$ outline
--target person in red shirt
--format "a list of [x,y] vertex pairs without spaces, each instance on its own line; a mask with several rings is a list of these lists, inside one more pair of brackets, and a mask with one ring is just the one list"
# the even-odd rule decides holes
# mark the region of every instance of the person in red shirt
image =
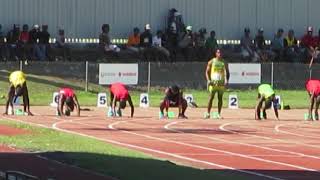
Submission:
[[[77,99],[77,97],[73,90],[70,88],[61,88],[59,92],[59,98],[58,105],[57,109],[59,117],[60,116],[69,116],[71,111],[72,113],[74,109],[75,106],[76,108],[77,116],[80,116],[80,107],[79,103]],[[64,106],[66,108],[64,114],[63,110]]]
[[313,35],[313,28],[310,26],[309,28],[308,26],[307,33],[302,37],[301,41],[301,45],[305,50],[304,52],[307,58],[308,59],[312,57],[313,57],[317,58],[315,52],[316,54],[318,49],[317,46],[317,41],[315,37]]
[[309,95],[310,99],[310,104],[309,109],[308,120],[312,120],[312,113],[314,105],[315,103],[315,109],[314,107],[315,115],[314,119],[319,121],[318,107],[319,109],[320,99],[320,80],[313,80],[311,79],[307,81],[306,85],[306,89]]
[[[134,113],[134,108],[131,97],[125,85],[121,83],[115,83],[111,85],[110,90],[110,99],[109,106],[110,104],[108,115],[111,116],[117,116],[121,117],[122,116],[121,109],[125,109],[126,105],[126,102],[127,100],[131,108],[131,117],[133,117]],[[119,103],[119,105],[117,110],[116,111],[117,103],[118,101]]]

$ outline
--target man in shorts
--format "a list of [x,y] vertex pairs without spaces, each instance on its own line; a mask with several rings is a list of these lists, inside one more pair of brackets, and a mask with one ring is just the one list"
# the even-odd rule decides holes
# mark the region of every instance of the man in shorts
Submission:
[[[187,119],[186,115],[185,117],[185,112],[187,108],[187,101],[183,98],[183,94],[179,87],[176,85],[174,85],[167,88],[166,88],[165,92],[165,96],[163,100],[160,105],[160,119],[166,118],[168,115],[168,111],[169,107],[178,107],[179,109],[179,113],[178,118]],[[164,109],[166,110],[166,114],[164,114]]]
[[[15,71],[10,74],[9,79],[10,84],[9,88],[8,97],[6,103],[6,107],[4,115],[13,114],[13,101],[14,101],[20,96],[22,96],[23,97],[24,113],[25,114],[32,116],[33,115],[30,110],[30,106],[29,99],[28,90],[26,82],[26,78],[25,74],[21,71]],[[9,106],[11,107],[11,111],[10,113],[8,112]]]
[[[121,83],[115,83],[111,85],[110,90],[110,100],[109,105],[110,105],[108,114],[110,115],[108,116],[117,116],[121,117],[122,115],[121,109],[125,109],[127,100],[131,108],[131,117],[133,117],[134,113],[134,108],[131,97],[125,85]],[[117,110],[116,110],[118,101],[119,103],[119,105]]]
[[[269,109],[273,102],[273,107],[276,118],[279,120],[277,105],[278,102],[276,102],[275,93],[271,85],[267,84],[261,84],[258,88],[258,101],[255,110],[255,119],[257,120],[261,120],[261,118],[266,119],[267,119],[266,109]],[[263,117],[260,116],[261,112],[260,114],[261,111]]]
[[210,112],[212,107],[212,103],[215,95],[217,92],[218,96],[218,117],[216,118],[220,119],[221,117],[221,113],[223,102],[223,95],[225,88],[225,87],[228,83],[230,75],[228,67],[228,65],[222,58],[221,50],[217,49],[215,52],[215,58],[212,59],[208,62],[206,70],[206,74],[207,86],[210,93],[208,104],[207,111],[205,115],[205,118],[210,118]]
[[[79,103],[77,99],[77,97],[73,90],[74,89],[68,88],[61,88],[59,92],[59,98],[58,102],[57,111],[59,116],[70,116],[70,113],[74,111],[74,107],[76,107],[77,116],[80,116],[80,107]],[[65,107],[65,113],[63,110]]]
[[308,120],[313,120],[312,115],[313,107],[314,109],[314,118],[315,120],[319,120],[318,107],[319,109],[320,99],[320,80],[308,80],[306,84],[306,89],[309,95],[310,99],[310,104],[308,112]]

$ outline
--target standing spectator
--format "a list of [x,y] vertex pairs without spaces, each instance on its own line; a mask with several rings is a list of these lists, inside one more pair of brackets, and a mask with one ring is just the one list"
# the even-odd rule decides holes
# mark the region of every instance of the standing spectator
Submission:
[[2,26],[0,23],[0,60],[5,60],[5,40],[4,35],[2,30]]
[[173,8],[169,10],[168,22],[167,37],[167,46],[169,50],[172,57],[172,59],[176,59],[176,56],[178,48],[179,36],[180,38],[185,31],[185,27],[181,13],[180,13],[174,8]]
[[[205,44],[207,51],[208,54],[213,54],[215,53],[211,53],[213,52],[217,51],[215,50],[219,48],[216,37],[215,38],[216,34],[215,31],[211,31],[210,33],[210,37],[207,39]],[[210,59],[214,58],[213,57],[213,56],[211,57],[207,57]]]
[[269,56],[271,53],[267,48],[265,41],[264,34],[263,35],[264,31],[263,28],[259,28],[258,31],[258,32],[254,40],[254,44],[255,44],[256,51],[260,59],[260,60],[265,61],[269,58]]
[[30,50],[29,41],[30,37],[29,32],[29,28],[27,24],[24,24],[22,30],[21,34],[20,32],[19,41],[19,47],[21,54],[22,61],[23,60],[28,60],[26,59],[30,58],[30,53],[29,55]]
[[29,42],[32,48],[32,59],[36,59],[37,57],[39,60],[41,55],[39,46],[38,42],[39,44],[40,30],[39,25],[35,24],[32,29],[29,33]]
[[145,30],[140,36],[140,47],[142,51],[142,53],[145,59],[148,60],[152,54],[152,38],[153,38],[152,36],[150,24],[146,24],[145,26]]
[[305,62],[308,62],[311,58],[315,56],[317,51],[316,50],[317,44],[316,40],[313,36],[313,29],[310,25],[307,29],[307,33],[302,37],[301,42],[302,52],[304,55]]
[[195,41],[195,49],[196,55],[199,60],[203,60],[207,61],[207,53],[205,45],[206,43],[206,35],[207,33],[205,28],[202,28],[200,29],[198,34],[196,34]]
[[186,28],[186,32],[182,35],[181,39],[178,44],[178,46],[181,50],[183,54],[186,61],[189,61],[193,57],[195,44],[195,40],[194,35],[192,31],[192,26],[187,26]]
[[170,59],[170,53],[166,48],[162,46],[162,38],[163,34],[161,30],[158,30],[156,34],[156,36],[154,36],[152,41],[152,45],[155,49],[157,51],[162,55],[164,55],[165,58],[168,62]]
[[18,60],[18,42],[20,34],[20,29],[19,25],[15,24],[13,25],[13,29],[8,32],[7,35],[6,40],[7,38],[7,45],[9,53],[9,58],[12,59]]
[[107,53],[111,52],[112,53],[116,53],[120,52],[120,48],[119,48],[115,45],[111,43],[111,39],[109,34],[110,30],[110,28],[109,24],[103,24],[101,30],[102,28],[102,32],[99,36],[99,44],[100,48],[103,52]]
[[298,60],[298,49],[297,40],[294,35],[294,32],[291,28],[288,32],[288,34],[284,39],[284,56],[286,60],[286,61],[293,62],[297,62]]
[[56,39],[56,48],[61,49],[63,53],[63,56],[64,60],[71,60],[71,56],[70,49],[66,43],[65,42],[65,33],[63,29],[59,29],[58,31],[58,35]]
[[50,51],[50,45],[49,43],[50,35],[48,31],[48,25],[42,25],[42,31],[40,32],[39,41],[40,56],[39,57],[40,60],[45,60],[48,56],[48,51]]
[[133,34],[130,35],[128,39],[127,48],[129,50],[135,53],[139,53],[140,49],[139,47],[140,41],[140,32],[139,28],[135,27],[133,30]]
[[250,30],[249,28],[245,28],[244,31],[244,35],[241,39],[241,52],[242,58],[246,59],[250,59],[251,60],[254,62],[258,61],[259,56],[258,55],[255,50],[252,38],[250,36]]
[[284,33],[283,29],[280,28],[275,35],[274,38],[271,43],[271,49],[275,55],[275,58],[274,59],[279,62],[282,58],[283,56],[284,44],[283,31]]

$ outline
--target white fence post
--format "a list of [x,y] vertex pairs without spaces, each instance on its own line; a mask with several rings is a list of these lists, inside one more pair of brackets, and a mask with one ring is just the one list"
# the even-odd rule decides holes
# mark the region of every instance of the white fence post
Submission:
[[151,64],[149,60],[148,65],[148,95],[150,93],[150,89],[151,79]]
[[86,73],[85,71],[85,82],[86,80],[85,87],[85,91],[88,92],[88,61],[86,61],[85,64],[86,68],[85,69]]

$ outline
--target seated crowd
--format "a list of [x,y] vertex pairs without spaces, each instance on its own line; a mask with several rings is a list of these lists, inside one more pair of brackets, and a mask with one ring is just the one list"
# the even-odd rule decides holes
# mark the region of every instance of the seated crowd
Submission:
[[[162,61],[173,62],[179,59],[183,61],[208,61],[212,56],[217,48],[224,50],[225,59],[232,59],[241,62],[295,62],[304,63],[309,62],[311,58],[318,58],[320,43],[320,29],[317,36],[313,36],[313,27],[308,27],[305,35],[299,40],[295,37],[294,30],[290,29],[284,36],[284,30],[279,28],[272,39],[269,44],[264,37],[264,32],[263,28],[259,28],[255,37],[251,37],[249,28],[244,28],[244,34],[238,45],[224,45],[218,44],[215,31],[212,30],[207,37],[207,31],[204,27],[193,33],[193,26],[185,26],[180,13],[175,9],[170,9],[168,17],[168,25],[164,31],[158,30],[153,32],[149,23],[144,26],[143,32],[137,27],[133,28],[132,32],[127,39],[127,44],[114,44],[110,35],[110,24],[104,24],[102,25],[98,43],[94,49],[99,51],[102,56],[109,56],[113,58],[121,57],[125,54],[130,58],[136,58],[147,61]],[[59,29],[54,42],[50,43],[50,36],[47,25],[34,25],[30,31],[27,24],[22,25],[22,31],[17,24],[13,25],[13,29],[6,34],[3,33],[1,23],[0,25],[0,61],[13,60],[37,60],[41,61],[46,60],[57,60],[59,56],[66,60],[71,60],[75,48],[65,42],[66,38],[63,29]]]

